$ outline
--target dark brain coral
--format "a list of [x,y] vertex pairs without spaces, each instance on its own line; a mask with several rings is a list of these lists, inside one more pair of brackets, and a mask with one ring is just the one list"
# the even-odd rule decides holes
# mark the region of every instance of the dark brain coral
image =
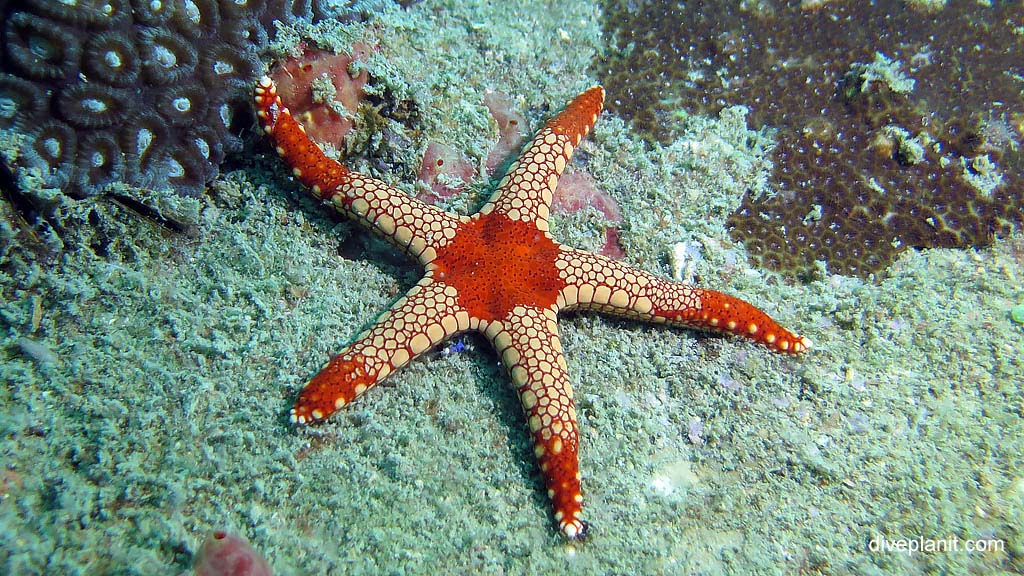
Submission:
[[241,149],[233,109],[248,102],[246,88],[260,70],[258,51],[266,45],[271,22],[312,16],[309,0],[58,0],[28,0],[16,2],[0,1],[0,14],[3,18],[0,81],[0,129],[11,129],[28,136],[17,163],[41,170],[49,186],[61,187],[68,195],[82,199],[117,181],[148,188],[171,188],[182,194],[198,194],[214,176],[226,153]]
[[1020,144],[1024,125],[1024,18],[1019,2],[993,2],[990,7],[968,0],[951,0],[946,4],[898,0],[774,2],[640,2],[606,1],[606,31],[616,44],[599,71],[612,99],[608,106],[654,140],[666,142],[676,135],[672,107],[713,114],[730,104],[749,106],[751,123],[777,128],[772,195],[748,196],[729,221],[731,233],[757,259],[770,268],[798,274],[812,270],[815,260],[825,261],[829,271],[863,276],[882,270],[908,247],[980,247],[1024,224],[1024,161]]

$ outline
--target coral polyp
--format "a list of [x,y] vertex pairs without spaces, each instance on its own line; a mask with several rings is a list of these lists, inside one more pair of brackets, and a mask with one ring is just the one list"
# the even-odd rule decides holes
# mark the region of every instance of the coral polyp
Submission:
[[204,85],[197,82],[189,82],[170,87],[159,96],[158,113],[172,126],[193,126],[204,122],[208,103],[204,93]]
[[80,146],[83,151],[76,156],[76,162],[75,177],[79,180],[76,184],[80,187],[85,186],[100,186],[108,184],[120,178],[124,172],[124,156],[117,141],[110,132],[102,131],[97,131],[91,133],[81,140]]
[[25,77],[36,80],[53,80],[67,77],[77,73],[81,49],[80,39],[71,29],[31,14],[23,13],[14,13],[6,22],[4,33],[6,58],[17,71]]
[[130,105],[129,100],[130,92],[96,83],[76,83],[58,92],[56,103],[61,116],[69,123],[78,128],[108,128],[127,116]]
[[171,84],[191,75],[198,63],[198,54],[197,47],[180,34],[171,30],[153,28],[140,32],[141,53],[143,57],[143,64],[147,80],[153,84]]
[[134,44],[131,40],[118,31],[111,31],[92,37],[87,41],[84,49],[83,66],[84,71],[87,76],[113,86],[124,87],[135,83],[138,79],[140,68],[140,60]]
[[200,72],[206,85],[222,89],[240,89],[248,85],[260,66],[258,59],[253,54],[226,43],[214,45],[203,51],[200,61]]
[[18,119],[38,116],[43,107],[44,95],[36,83],[8,74],[0,74],[0,129],[15,127]]
[[193,40],[205,37],[210,38],[218,32],[221,22],[220,11],[216,0],[178,0],[175,5],[171,20],[176,29]]
[[65,185],[69,179],[77,152],[78,141],[75,130],[66,124],[56,120],[51,120],[40,125],[29,133],[31,144],[24,154],[33,164],[41,167],[49,176],[54,185]]
[[131,0],[131,5],[134,18],[137,24],[148,26],[163,26],[170,18],[173,11],[173,5],[171,0]]

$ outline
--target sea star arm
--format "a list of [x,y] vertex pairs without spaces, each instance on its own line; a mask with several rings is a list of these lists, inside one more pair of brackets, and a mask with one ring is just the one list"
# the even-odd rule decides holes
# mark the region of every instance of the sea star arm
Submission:
[[542,230],[548,230],[549,207],[558,181],[575,148],[594,125],[603,106],[604,92],[603,87],[595,86],[585,91],[570,102],[562,111],[545,124],[500,182],[496,191],[487,204],[480,211],[481,215],[496,212],[504,214],[511,219],[533,222]]
[[422,202],[380,181],[349,170],[336,161],[326,156],[317,144],[312,142],[281,101],[273,81],[267,77],[262,77],[255,90],[256,112],[265,133],[273,139],[276,150],[292,168],[293,174],[319,198],[330,203],[338,211],[354,219],[419,259],[425,264],[433,260],[436,255],[435,251],[453,238],[457,227],[463,219]]
[[555,262],[566,285],[560,294],[559,305],[565,309],[580,308],[596,310],[621,316],[674,325],[728,333],[748,338],[777,352],[802,353],[811,347],[810,341],[787,330],[762,311],[745,301],[723,293],[663,279],[601,255],[564,247]]
[[358,336],[357,340],[336,356],[303,388],[291,412],[291,422],[300,424],[323,420],[426,350],[453,335],[470,328],[469,316],[457,303],[455,289],[426,277],[378,319],[372,328]]
[[579,518],[582,507],[578,453],[578,431],[572,391],[557,330],[555,308],[540,308],[533,306],[516,306],[502,321],[489,324],[482,331],[495,347],[508,370],[525,412],[533,439],[534,451],[544,479],[560,531],[571,539],[583,539],[587,525]]

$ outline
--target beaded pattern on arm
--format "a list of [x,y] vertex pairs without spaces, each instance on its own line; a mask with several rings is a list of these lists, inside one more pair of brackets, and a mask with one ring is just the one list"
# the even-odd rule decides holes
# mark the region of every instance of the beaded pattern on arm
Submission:
[[331,360],[302,390],[291,413],[293,423],[304,424],[325,419],[422,353],[443,340],[470,327],[468,314],[457,306],[455,289],[425,277],[391,308],[380,317],[371,329],[359,335],[356,341]]
[[591,129],[596,121],[603,105],[604,89],[598,86],[589,89],[578,96],[566,106],[564,110],[546,123],[500,182],[496,192],[485,206],[480,210],[481,215],[496,212],[506,214],[510,219],[534,222],[543,232],[548,230],[547,220],[554,190],[575,148]]
[[556,260],[556,267],[567,284],[559,297],[559,305],[568,309],[581,308],[671,325],[728,333],[748,338],[777,352],[788,353],[800,353],[811,347],[808,339],[788,331],[759,309],[740,299],[723,293],[663,279],[598,254],[563,247],[563,251]]
[[258,117],[265,133],[273,139],[276,150],[292,168],[292,173],[319,198],[328,202],[338,211],[354,219],[417,258],[425,265],[436,257],[436,251],[454,238],[458,226],[465,218],[450,214],[420,201],[378,180],[350,171],[338,162],[326,156],[318,146],[309,139],[304,130],[283,105],[272,81],[264,76],[255,89],[255,103]]
[[489,324],[482,333],[491,341],[507,368],[526,415],[534,444],[534,451],[546,484],[560,530],[572,539],[585,537],[587,525],[580,518],[582,499],[578,461],[579,440],[573,394],[557,330],[556,313],[553,307],[541,309],[533,306],[516,306],[503,321]]

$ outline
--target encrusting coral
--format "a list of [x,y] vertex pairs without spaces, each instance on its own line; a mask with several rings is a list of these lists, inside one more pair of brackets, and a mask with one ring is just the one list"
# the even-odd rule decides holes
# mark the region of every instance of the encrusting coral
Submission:
[[1024,161],[1019,144],[1024,130],[1024,94],[1020,87],[1020,56],[1024,51],[1024,16],[1018,2],[979,3],[963,0],[927,7],[898,0],[824,2],[689,2],[605,0],[605,30],[616,46],[596,71],[610,92],[618,96],[608,106],[653,140],[666,142],[678,135],[685,112],[715,114],[728,105],[747,105],[752,126],[777,129],[771,193],[747,196],[728,222],[733,237],[743,242],[753,257],[768,267],[801,276],[815,269],[815,261],[824,261],[829,272],[863,276],[881,271],[906,248],[982,246],[1024,224]]

